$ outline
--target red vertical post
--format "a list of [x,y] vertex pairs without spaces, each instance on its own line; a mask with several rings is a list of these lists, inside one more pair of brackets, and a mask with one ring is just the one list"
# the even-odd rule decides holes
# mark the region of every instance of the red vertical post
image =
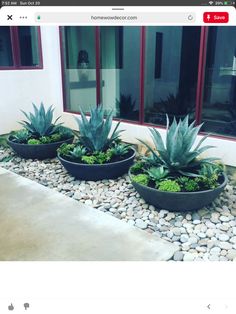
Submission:
[[68,111],[68,107],[67,109],[68,103],[67,105],[66,89],[65,66],[65,57],[63,43],[63,35],[65,31],[65,27],[61,26],[59,26],[59,38],[60,46],[61,68],[61,72],[62,84],[62,88],[63,106],[63,112],[64,112]]
[[141,28],[140,47],[140,109],[139,118],[140,124],[143,124],[144,122],[144,92],[145,74],[145,40],[146,30],[145,26],[142,26]]
[[101,80],[100,71],[101,67],[100,56],[100,28],[101,27],[97,26],[95,28],[95,41],[96,59],[96,95],[97,107],[101,102]]
[[201,27],[200,44],[199,58],[198,73],[197,87],[196,96],[196,124],[200,124],[201,120],[202,111],[203,99],[204,88],[205,78],[206,57],[207,53],[207,47],[208,31],[208,27],[204,26]]
[[43,69],[43,56],[42,45],[41,32],[41,28],[39,27],[37,27],[38,40],[39,56],[39,68]]
[[18,31],[18,27],[16,26],[14,26],[10,28],[10,32],[12,44],[12,50],[13,56],[14,68],[19,68],[20,64],[20,51],[19,42]]

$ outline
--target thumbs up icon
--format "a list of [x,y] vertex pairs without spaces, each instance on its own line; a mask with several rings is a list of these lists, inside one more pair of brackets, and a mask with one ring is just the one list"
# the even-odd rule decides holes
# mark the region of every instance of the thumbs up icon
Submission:
[[14,307],[12,303],[10,303],[12,304],[8,306],[8,310],[11,311],[15,310],[14,309]]

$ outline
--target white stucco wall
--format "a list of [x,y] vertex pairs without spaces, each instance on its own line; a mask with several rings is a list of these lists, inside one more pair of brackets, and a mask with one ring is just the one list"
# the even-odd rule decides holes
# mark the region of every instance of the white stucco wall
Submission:
[[39,104],[42,100],[45,105],[49,106],[53,104],[57,109],[57,116],[62,110],[63,106],[61,76],[61,69],[59,49],[59,38],[58,27],[41,27],[42,46],[43,56],[43,64],[44,66],[42,70],[0,70],[0,93],[1,97],[0,104],[0,134],[8,133],[12,130],[19,128],[21,126],[16,122],[23,119],[23,115],[20,110],[28,111],[32,111],[32,102]]
[[[204,145],[211,145],[216,147],[206,152],[205,156],[209,155],[211,157],[216,157],[221,158],[223,162],[227,165],[236,167],[236,141],[230,140],[225,138],[221,139],[214,137],[210,137],[205,140]],[[129,142],[136,144],[140,144],[137,139],[141,139],[150,143],[152,142],[150,135],[149,128],[145,126],[136,125],[128,123],[121,123],[120,128],[126,131],[122,133],[123,140]],[[67,113],[63,113],[63,119],[67,125],[73,127],[77,127],[74,121],[73,115]],[[164,129],[158,128],[164,140],[166,133]],[[198,142],[202,137],[203,136],[198,136]],[[114,126],[115,124],[118,122],[114,122]]]
[[[0,71],[0,93],[1,97],[0,104],[0,134],[5,134],[20,127],[17,122],[23,119],[23,115],[20,110],[31,111],[32,107],[31,102],[38,104],[42,101],[48,106],[52,104],[56,107],[55,116],[62,115],[62,119],[68,127],[77,128],[72,114],[67,113],[63,113],[62,81],[61,74],[60,50],[58,27],[47,27],[41,27],[44,69],[40,70],[14,70]],[[220,157],[227,165],[236,166],[236,141],[224,139],[219,139],[211,137],[207,139],[206,144],[217,146],[209,152],[213,156]],[[121,128],[127,130],[122,133],[123,139],[129,142],[137,143],[137,138],[150,141],[150,135],[147,127],[129,124],[127,123],[122,123]],[[165,131],[161,129],[160,132],[165,137]]]

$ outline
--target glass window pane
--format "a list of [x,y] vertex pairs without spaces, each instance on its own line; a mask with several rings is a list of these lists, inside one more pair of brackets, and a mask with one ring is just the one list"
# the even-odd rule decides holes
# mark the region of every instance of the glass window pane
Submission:
[[205,75],[204,96],[203,103],[202,118],[204,122],[203,129],[205,131],[225,135],[236,136],[236,27],[231,27],[210,27],[209,29],[206,66]]
[[65,59],[64,62],[64,75],[65,79],[64,83],[65,93],[66,109],[75,112],[79,112],[81,107],[85,111],[89,111],[91,107],[96,106],[96,60],[95,37],[95,27],[89,26],[82,27],[72,26],[67,27],[63,27],[63,46]]
[[100,28],[101,48],[101,87],[102,103],[105,109],[112,109],[115,117],[116,117],[128,120],[139,121],[140,89],[140,27],[133,27],[105,26]]
[[101,30],[101,68],[104,69],[121,69],[123,66],[123,45],[124,27],[102,27]]
[[21,26],[22,27],[18,27],[18,31],[20,50],[20,65],[23,66],[38,66],[40,62],[39,61],[39,57],[38,36],[38,31],[37,27]]
[[11,43],[10,28],[10,27],[1,26],[0,29],[0,66],[13,66],[13,60]]
[[160,125],[166,124],[166,113],[171,117],[182,118],[188,114],[193,121],[195,117],[196,91],[197,81],[199,55],[200,35],[200,27],[157,27],[151,26],[146,28],[145,87],[145,99],[144,103],[145,109],[145,122]]

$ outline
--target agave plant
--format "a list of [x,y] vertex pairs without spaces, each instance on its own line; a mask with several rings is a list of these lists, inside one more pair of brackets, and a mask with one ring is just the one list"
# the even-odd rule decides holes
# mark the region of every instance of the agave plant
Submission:
[[82,157],[83,156],[86,154],[86,148],[79,145],[77,146],[70,152],[69,151],[69,156],[70,156],[74,159],[76,159],[80,160]]
[[26,112],[22,111],[28,121],[23,121],[19,123],[33,136],[37,138],[44,136],[50,136],[58,132],[59,127],[63,124],[61,123],[60,123],[56,125],[56,123],[60,117],[57,118],[53,124],[53,112],[54,110],[51,105],[46,112],[44,105],[43,106],[43,102],[38,109],[34,103],[33,102],[34,113],[31,113],[31,111],[28,115]]
[[158,167],[151,167],[151,168],[147,170],[147,172],[150,178],[151,178],[155,181],[160,181],[167,177],[169,173],[167,169],[166,169],[162,166]]
[[19,143],[27,143],[28,139],[30,138],[30,134],[29,133],[26,129],[21,129],[23,130],[16,131],[11,133],[12,142],[13,141]]
[[150,129],[155,147],[155,150],[149,145],[141,140],[140,140],[148,149],[151,153],[151,164],[156,164],[156,166],[163,166],[168,170],[170,174],[177,174],[193,177],[199,176],[197,171],[203,164],[212,163],[218,158],[199,158],[200,154],[213,147],[208,145],[202,146],[203,143],[209,135],[204,136],[194,148],[194,146],[198,133],[202,125],[195,126],[195,121],[189,124],[189,117],[187,116],[182,120],[177,123],[175,118],[169,127],[169,120],[167,115],[167,134],[165,144],[159,132],[154,128]]
[[207,177],[209,178],[217,176],[222,172],[223,172],[223,165],[221,164],[203,164],[200,170],[199,169],[199,174],[203,177]]
[[91,116],[88,120],[84,112],[80,109],[81,114],[81,118],[75,117],[78,124],[80,133],[79,136],[80,143],[85,147],[91,152],[104,151],[111,147],[119,138],[120,133],[123,130],[117,130],[119,126],[120,121],[116,126],[110,137],[109,136],[111,130],[112,124],[112,111],[107,113],[106,117],[104,117],[104,111],[102,106],[98,106],[90,111]]
[[112,153],[117,156],[121,156],[126,154],[128,153],[131,146],[130,144],[115,144],[113,148],[112,149]]

